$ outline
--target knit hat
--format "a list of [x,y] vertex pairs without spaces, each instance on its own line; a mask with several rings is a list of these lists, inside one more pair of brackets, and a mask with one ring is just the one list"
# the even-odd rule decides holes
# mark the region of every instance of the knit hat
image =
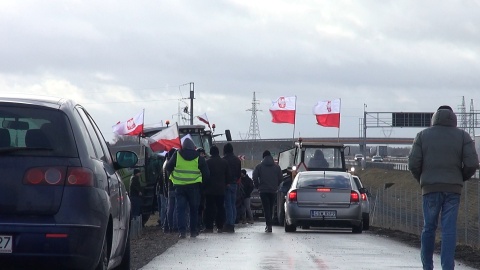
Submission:
[[269,150],[265,150],[262,155],[262,158],[265,158],[267,156],[271,156],[271,154]]

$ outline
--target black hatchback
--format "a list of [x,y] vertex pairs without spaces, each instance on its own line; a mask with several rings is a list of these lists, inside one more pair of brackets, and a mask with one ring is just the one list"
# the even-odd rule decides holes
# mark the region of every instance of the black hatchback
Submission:
[[121,168],[134,166],[139,158],[132,152],[125,151],[117,153],[116,161],[112,158],[103,135],[89,113],[80,105],[69,99],[13,95],[15,96],[0,96],[0,268],[29,269],[43,269],[45,264],[50,269],[111,269],[115,267],[122,269],[130,269],[129,226],[131,205],[126,190],[116,171]]

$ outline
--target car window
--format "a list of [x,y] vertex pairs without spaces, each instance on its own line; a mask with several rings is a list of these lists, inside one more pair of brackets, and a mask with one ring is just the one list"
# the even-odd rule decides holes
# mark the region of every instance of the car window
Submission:
[[85,111],[84,111],[86,114],[88,118],[96,133],[97,138],[99,141],[102,148],[104,154],[103,155],[102,159],[106,162],[110,164],[113,164],[111,154],[104,138],[103,135],[93,119],[90,114],[89,114]]
[[341,189],[346,188],[351,188],[350,178],[346,176],[340,175],[331,176],[329,175],[326,176],[318,174],[320,175],[303,175],[299,176],[297,184],[297,188],[308,187],[320,187],[337,188]]
[[88,137],[86,138],[90,138],[92,144],[94,149],[95,155],[96,158],[104,160],[105,159],[105,155],[100,142],[92,125],[88,117],[82,108],[77,107],[76,110],[82,119],[82,123],[83,122],[88,133]]
[[[0,121],[1,125],[0,148],[8,148],[12,147],[36,149],[44,149],[48,151],[29,151],[28,155],[40,155],[70,157],[77,157],[78,153],[75,147],[73,135],[71,127],[67,117],[62,111],[28,106],[10,106],[1,106],[0,113]],[[10,152],[13,154],[25,154],[25,152]],[[59,141],[57,138],[63,138]]]
[[363,187],[358,177],[354,176],[352,177],[354,181],[354,182],[357,187],[357,191],[358,190]]

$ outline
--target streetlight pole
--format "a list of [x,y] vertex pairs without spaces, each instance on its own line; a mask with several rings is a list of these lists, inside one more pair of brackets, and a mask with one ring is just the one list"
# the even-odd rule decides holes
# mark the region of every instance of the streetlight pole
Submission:
[[362,168],[364,168],[364,166],[366,159],[366,139],[367,123],[366,118],[367,114],[366,110],[367,106],[368,105],[364,103],[364,110],[363,127],[363,153],[364,159],[362,161]]
[[193,125],[193,107],[194,91],[194,83],[192,82],[188,83],[190,84],[190,125]]

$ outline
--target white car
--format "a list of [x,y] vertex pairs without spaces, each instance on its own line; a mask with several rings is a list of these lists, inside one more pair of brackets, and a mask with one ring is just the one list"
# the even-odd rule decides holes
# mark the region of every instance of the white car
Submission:
[[362,161],[364,158],[365,157],[361,154],[355,154],[354,159],[356,161]]
[[377,155],[376,155],[372,157],[371,161],[374,162],[383,162],[383,158],[381,156]]

